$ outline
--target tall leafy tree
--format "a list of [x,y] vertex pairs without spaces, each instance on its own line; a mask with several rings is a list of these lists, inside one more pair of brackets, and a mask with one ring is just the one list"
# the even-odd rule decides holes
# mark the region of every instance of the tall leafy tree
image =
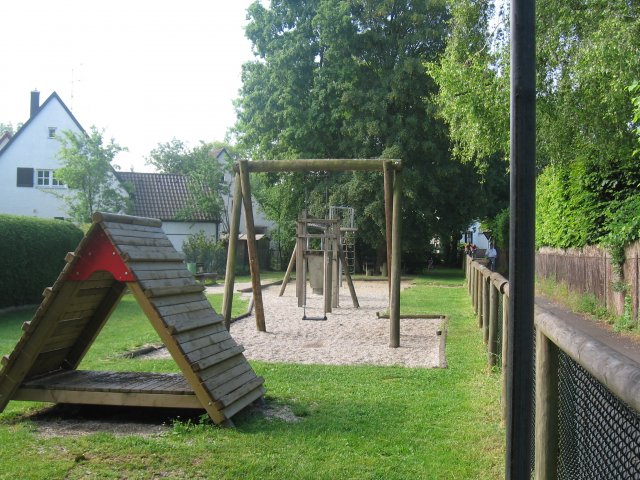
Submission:
[[112,161],[119,152],[126,150],[111,139],[106,143],[103,139],[103,132],[92,125],[90,132],[82,132],[64,131],[57,138],[61,145],[56,157],[61,161],[62,167],[55,172],[56,178],[68,186],[70,191],[63,196],[67,202],[69,214],[73,219],[79,223],[89,222],[94,211],[117,212],[129,210],[129,201],[127,192],[122,185],[118,183],[113,172],[117,165],[113,165]]
[[[543,172],[538,185],[538,242],[562,247],[577,246],[605,241],[621,226],[620,212],[628,212],[640,184],[640,170],[634,157],[634,127],[631,95],[628,88],[640,75],[640,5],[626,0],[573,0],[566,2],[539,0],[537,4],[537,88],[538,170]],[[495,11],[495,2],[488,0],[452,0],[451,37],[444,56],[428,68],[440,86],[437,101],[440,113],[450,127],[457,157],[484,164],[493,153],[506,159],[508,154],[509,41],[503,33],[508,26],[508,11]]]
[[[438,87],[425,72],[424,63],[437,60],[444,50],[447,31],[448,10],[444,0],[421,2],[409,0],[316,0],[308,1],[278,0],[266,8],[258,1],[250,7],[247,35],[252,42],[257,59],[243,67],[243,86],[236,106],[238,117],[235,133],[239,146],[247,156],[264,159],[319,158],[402,158],[405,167],[404,208],[404,248],[418,264],[435,236],[447,241],[465,228],[467,223],[487,206],[473,166],[452,162],[449,153],[450,146],[445,125],[434,117],[435,107],[431,100]],[[282,222],[287,221],[290,229],[296,214],[306,205],[315,215],[324,216],[329,203],[340,205],[347,204],[356,208],[361,241],[374,252],[384,252],[384,224],[381,175],[372,173],[343,174],[321,177],[314,173],[304,176],[287,176],[287,192],[268,196],[282,200],[282,195],[288,195],[288,219],[278,218]],[[282,188],[283,183],[273,175],[263,184],[267,190]]]

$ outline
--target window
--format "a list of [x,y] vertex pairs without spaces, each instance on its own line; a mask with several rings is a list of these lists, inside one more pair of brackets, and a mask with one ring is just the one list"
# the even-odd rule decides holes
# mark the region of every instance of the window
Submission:
[[37,186],[42,187],[60,187],[64,186],[64,183],[56,178],[54,170],[49,170],[39,169],[36,173]]
[[34,168],[23,168],[17,167],[17,187],[34,187]]
[[48,127],[48,138],[55,138],[56,131],[56,127]]

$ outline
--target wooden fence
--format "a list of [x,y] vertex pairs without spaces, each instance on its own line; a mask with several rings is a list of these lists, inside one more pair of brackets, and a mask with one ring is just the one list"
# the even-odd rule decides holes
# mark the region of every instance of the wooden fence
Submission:
[[[640,435],[640,365],[631,359],[578,330],[550,312],[536,307],[535,318],[536,335],[535,416],[535,479],[577,478],[566,474],[565,464],[570,453],[566,451],[559,467],[560,445],[572,444],[572,448],[587,450],[598,468],[608,471],[631,473],[630,479],[640,474],[640,456],[625,445],[619,449],[624,453],[617,457],[611,453],[611,446],[606,447],[608,452],[594,451],[593,437],[602,436],[602,432],[585,431],[586,427],[578,434],[567,428],[560,428],[560,419],[567,414],[560,411],[562,407],[559,398],[561,389],[559,367],[559,356],[564,355],[583,369],[618,403],[628,410],[628,417],[624,420],[632,431],[632,436]],[[465,261],[465,271],[468,290],[487,349],[487,363],[490,368],[501,366],[503,375],[502,392],[503,418],[506,418],[507,397],[506,393],[507,351],[509,324],[509,282],[499,274],[492,272],[479,262],[467,257]],[[547,269],[551,265],[563,276],[568,264],[546,258]],[[567,404],[584,403],[583,399],[570,397]],[[608,412],[610,422],[616,422],[620,419],[610,417],[614,413]],[[593,256],[591,262],[595,269],[598,257]],[[582,471],[577,477],[588,478]],[[603,277],[608,270],[602,266]],[[612,425],[613,431],[620,425]]]
[[631,301],[633,320],[637,322],[640,293],[640,243],[635,243],[625,250],[625,261],[622,274],[616,272],[611,263],[611,255],[605,250],[598,247],[591,246],[580,249],[559,249],[543,247],[536,254],[536,276],[544,278],[548,278],[565,284],[574,292],[594,295],[600,303],[613,313],[622,316],[624,309],[625,294],[629,296]]

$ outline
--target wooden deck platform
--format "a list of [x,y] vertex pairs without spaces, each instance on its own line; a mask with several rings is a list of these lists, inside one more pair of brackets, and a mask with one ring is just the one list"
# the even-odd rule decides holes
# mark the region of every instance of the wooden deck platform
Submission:
[[174,408],[185,408],[204,409],[193,390],[182,374],[166,374],[143,372],[123,372],[68,370],[30,380],[22,384],[14,396],[14,400],[38,401],[60,403],[124,406],[144,406]]

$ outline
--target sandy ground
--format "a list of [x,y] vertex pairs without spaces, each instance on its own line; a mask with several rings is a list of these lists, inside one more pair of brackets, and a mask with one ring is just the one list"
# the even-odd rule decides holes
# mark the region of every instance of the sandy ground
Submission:
[[[231,324],[231,334],[237,342],[245,347],[245,356],[249,359],[277,362],[311,364],[352,365],[356,364],[377,365],[396,365],[410,367],[434,368],[447,366],[444,357],[444,344],[445,326],[441,318],[401,319],[400,348],[389,348],[389,319],[378,319],[375,313],[387,309],[387,283],[383,281],[359,281],[354,284],[361,308],[354,308],[346,283],[340,290],[340,307],[327,314],[327,320],[303,320],[304,309],[298,307],[295,295],[295,283],[290,283],[282,297],[277,296],[281,286],[271,286],[263,289],[263,299],[267,332],[256,331],[255,314]],[[306,317],[323,317],[323,298],[307,288]],[[208,287],[208,292],[222,292],[223,285]],[[251,286],[246,284],[236,284],[236,290]],[[164,349],[150,355],[167,355]],[[244,298],[250,299],[251,293],[243,293]],[[403,283],[402,288],[406,288],[410,285]]]

